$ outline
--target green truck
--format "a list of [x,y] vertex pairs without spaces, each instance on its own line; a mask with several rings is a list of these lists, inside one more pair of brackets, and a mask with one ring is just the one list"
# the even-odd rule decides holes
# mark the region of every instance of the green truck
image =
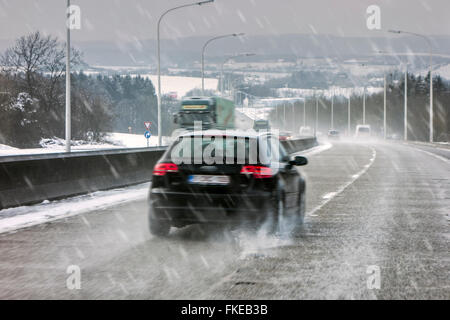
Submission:
[[256,131],[262,131],[260,130],[269,131],[270,129],[270,125],[268,120],[258,119],[254,121],[253,128]]
[[181,128],[190,130],[194,129],[195,122],[201,122],[202,129],[235,129],[235,106],[232,101],[219,97],[192,97],[182,100],[180,110],[176,115],[175,113],[174,121]]

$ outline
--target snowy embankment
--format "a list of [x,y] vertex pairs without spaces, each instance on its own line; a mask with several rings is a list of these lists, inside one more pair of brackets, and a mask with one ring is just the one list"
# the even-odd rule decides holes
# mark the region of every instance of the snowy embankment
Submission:
[[[71,150],[74,152],[100,150],[126,148],[136,148],[147,147],[147,140],[144,135],[123,133],[107,133],[102,142],[72,141],[72,145]],[[41,139],[41,148],[20,149],[5,145],[0,145],[0,156],[22,155],[65,152],[65,140],[58,138],[52,138],[50,139]],[[149,140],[149,146],[158,146],[158,136],[152,136]],[[163,145],[167,145],[170,141],[170,137],[163,137],[162,142]]]
[[8,232],[35,225],[45,223],[95,210],[106,208],[123,203],[144,199],[147,195],[150,182],[133,186],[104,191],[99,191],[84,195],[61,200],[51,201],[46,200],[40,204],[28,206],[24,206],[0,210],[0,233]]

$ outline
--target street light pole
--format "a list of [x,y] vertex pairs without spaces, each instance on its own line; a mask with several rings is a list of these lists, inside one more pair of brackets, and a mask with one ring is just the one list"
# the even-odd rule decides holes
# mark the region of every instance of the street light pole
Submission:
[[351,134],[351,95],[349,95],[348,102],[348,127],[347,132],[348,130],[348,136],[352,135]]
[[366,122],[366,86],[364,86],[363,97],[363,123],[365,126]]
[[430,59],[430,68],[429,72],[430,76],[429,82],[430,80],[430,91],[429,96],[430,94],[429,111],[429,140],[432,144],[434,136],[433,127],[433,79],[432,75],[433,57],[432,43],[429,37],[425,36],[426,35],[416,33],[398,30],[389,30],[388,32],[392,33],[401,34],[407,34],[416,36],[425,39],[429,47]]
[[387,95],[386,91],[387,87],[386,75],[386,71],[384,71],[384,84],[383,103],[383,137],[386,141],[387,131]]
[[161,79],[160,56],[160,24],[163,17],[170,12],[178,9],[197,5],[201,6],[201,5],[214,2],[214,0],[207,0],[183,5],[182,5],[169,9],[162,13],[159,18],[157,24],[157,68],[158,78],[157,76],[158,88],[157,102],[158,108],[157,107],[158,117],[157,123],[158,127],[158,145],[161,146],[162,142],[162,137],[161,132],[162,134],[161,123]]
[[66,91],[65,122],[65,152],[71,152],[71,94],[70,63],[70,50],[71,46],[70,41],[70,28],[69,21],[71,13],[69,9],[70,7],[70,0],[67,0],[67,4],[66,13],[67,17],[66,24],[66,55]]
[[306,127],[306,99],[304,96],[303,102],[304,100],[303,107],[303,127]]
[[404,140],[407,141],[408,137],[408,109],[407,98],[408,86],[407,82],[408,78],[407,73],[408,75],[408,69],[406,64],[405,67],[405,78],[404,83],[405,81],[404,88]]
[[333,94],[331,98],[331,129],[334,129],[334,91]]
[[314,137],[318,136],[317,135],[318,123],[318,98],[316,94],[316,90],[314,88],[314,94],[316,102],[315,109],[315,122],[314,133]]
[[229,37],[235,37],[244,35],[244,33],[240,33],[238,34],[234,33],[232,34],[228,34],[214,37],[206,41],[202,49],[201,64],[202,84],[202,95],[204,95],[204,56],[206,48],[208,45],[210,43],[215,40],[216,40]]

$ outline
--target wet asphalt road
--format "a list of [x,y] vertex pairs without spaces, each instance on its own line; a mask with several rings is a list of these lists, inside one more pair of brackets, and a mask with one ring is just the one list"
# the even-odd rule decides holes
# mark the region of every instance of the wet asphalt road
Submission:
[[[89,213],[0,235],[0,299],[32,298],[43,299],[207,299],[335,299],[450,299],[450,163],[408,145],[398,144],[354,144],[342,142],[333,144],[331,149],[309,156],[310,164],[300,170],[307,176],[307,216],[304,225],[287,237],[273,237],[243,229],[230,229],[219,225],[191,226],[173,230],[167,239],[152,238],[147,230],[146,201],[136,201]],[[81,290],[69,290],[66,285],[67,269],[71,265],[78,265],[81,271]],[[373,284],[371,270],[379,270],[380,288],[368,288]]]

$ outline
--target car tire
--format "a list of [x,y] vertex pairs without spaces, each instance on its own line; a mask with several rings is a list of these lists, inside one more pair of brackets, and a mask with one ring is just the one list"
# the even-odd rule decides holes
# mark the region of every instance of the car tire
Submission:
[[268,205],[268,211],[266,215],[266,218],[263,224],[263,228],[265,225],[267,228],[268,234],[274,234],[279,233],[282,225],[282,218],[283,220],[286,212],[285,199],[280,189],[278,189]]
[[304,192],[299,194],[298,213],[297,212],[298,222],[299,224],[303,224],[304,222],[306,206],[305,194]]
[[299,191],[299,196],[297,213],[298,221],[299,224],[303,224],[304,222],[305,215],[306,211],[306,186],[304,181],[301,181]]
[[164,220],[159,218],[160,214],[158,214],[156,210],[154,208],[150,207],[150,211],[148,217],[149,226],[149,230],[151,234],[159,237],[164,237],[168,235],[171,227],[171,224],[169,220]]

